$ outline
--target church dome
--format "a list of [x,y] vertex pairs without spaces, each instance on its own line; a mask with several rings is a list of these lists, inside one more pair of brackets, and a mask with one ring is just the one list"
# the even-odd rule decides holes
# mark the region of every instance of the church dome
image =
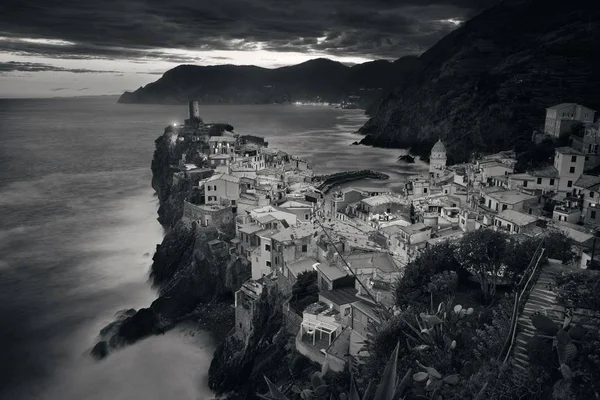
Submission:
[[442,142],[440,138],[434,145],[431,150],[431,153],[445,153],[446,151],[445,145]]

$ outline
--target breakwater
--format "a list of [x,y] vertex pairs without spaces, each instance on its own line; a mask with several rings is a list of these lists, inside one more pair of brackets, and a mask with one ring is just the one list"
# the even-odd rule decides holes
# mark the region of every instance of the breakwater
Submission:
[[336,185],[347,182],[356,180],[367,179],[365,178],[385,180],[389,179],[389,175],[378,171],[370,170],[360,170],[356,171],[345,171],[336,173],[329,175],[314,176],[311,182],[320,182],[317,187],[321,192],[326,193]]

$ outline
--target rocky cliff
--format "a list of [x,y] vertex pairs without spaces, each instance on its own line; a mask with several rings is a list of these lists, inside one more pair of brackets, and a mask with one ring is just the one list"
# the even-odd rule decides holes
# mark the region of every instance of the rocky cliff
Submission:
[[157,140],[152,167],[153,176],[152,183],[159,197],[159,221],[168,229],[163,241],[156,249],[150,275],[152,283],[158,290],[159,296],[149,307],[138,310],[128,310],[118,313],[114,322],[101,331],[101,340],[92,351],[96,357],[104,357],[113,349],[132,343],[148,335],[162,332],[185,320],[203,322],[211,329],[216,327],[227,330],[233,325],[233,294],[250,275],[249,268],[240,259],[230,256],[226,248],[210,249],[207,243],[216,239],[227,240],[236,236],[233,222],[221,226],[203,227],[183,217],[183,201],[192,199],[198,178],[171,167],[175,160],[180,159],[182,152],[191,150],[177,141],[168,128]]
[[406,67],[415,57],[406,57],[393,63],[381,60],[355,65],[351,67],[326,59],[315,59],[296,65],[272,69],[249,66],[222,65],[206,66],[182,65],[168,71],[158,80],[132,92],[125,92],[119,99],[119,103],[138,103],[181,104],[193,99],[205,103],[246,104],[265,103],[286,103],[296,101],[314,101],[318,99],[331,102],[339,102],[344,100],[350,95],[360,95],[359,105],[365,105],[377,98],[386,87],[400,79]]
[[597,1],[579,0],[564,2],[553,0],[505,0],[463,24],[418,58],[416,69],[384,99],[370,109],[372,117],[359,132],[366,135],[362,143],[376,146],[410,148],[417,154],[427,155],[432,144],[440,138],[445,141],[450,161],[464,161],[473,150],[491,152],[511,148],[530,140],[533,129],[540,129],[544,122],[545,108],[563,102],[573,102],[583,104],[598,110],[600,106],[600,74],[600,58],[595,50],[600,43],[600,8]]

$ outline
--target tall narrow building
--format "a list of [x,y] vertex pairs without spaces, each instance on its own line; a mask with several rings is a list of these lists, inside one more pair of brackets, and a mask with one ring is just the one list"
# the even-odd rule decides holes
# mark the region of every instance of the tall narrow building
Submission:
[[445,145],[443,143],[440,138],[434,145],[431,150],[430,157],[429,173],[431,178],[437,178],[441,176],[446,167],[446,163],[447,161]]

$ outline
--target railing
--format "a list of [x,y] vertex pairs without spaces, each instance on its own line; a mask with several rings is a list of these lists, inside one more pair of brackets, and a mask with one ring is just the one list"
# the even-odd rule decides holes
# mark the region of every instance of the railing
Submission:
[[527,300],[532,287],[531,282],[535,282],[534,277],[539,270],[538,269],[541,260],[545,251],[544,245],[544,240],[542,240],[538,246],[519,282],[518,282],[515,294],[513,310],[510,323],[510,329],[501,351],[497,358],[498,362],[504,354],[503,364],[506,364],[514,346],[518,325],[519,316],[524,305]]

